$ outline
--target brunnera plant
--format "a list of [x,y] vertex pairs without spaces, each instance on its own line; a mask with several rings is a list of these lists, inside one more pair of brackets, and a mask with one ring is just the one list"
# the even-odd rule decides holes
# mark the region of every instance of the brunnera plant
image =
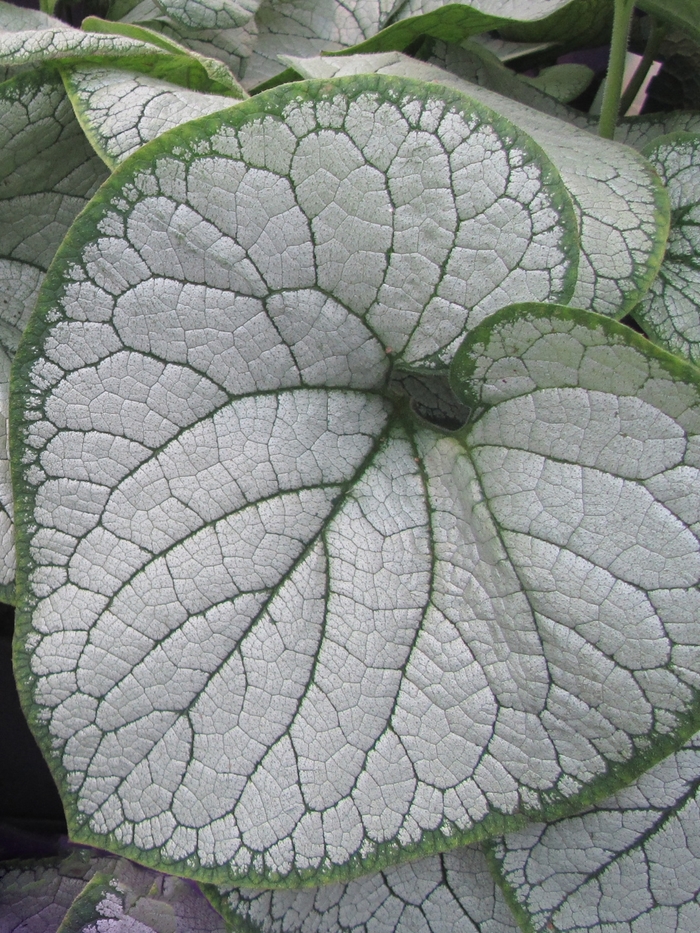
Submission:
[[[616,78],[634,5],[626,0],[480,0],[471,4],[117,0],[75,29],[52,16],[0,4],[2,140],[0,222],[0,415],[10,442],[0,486],[3,597],[16,603],[15,672],[24,710],[60,789],[75,850],[66,858],[0,867],[0,905],[9,929],[158,931],[391,931],[696,930],[700,879],[697,865],[700,707],[700,369],[700,117],[681,113],[617,121],[622,81]],[[527,81],[504,63],[555,41],[563,48],[600,39],[612,30],[611,62],[601,122],[567,105],[589,77],[563,65]],[[692,3],[653,0],[639,7],[700,37]],[[619,322],[630,314],[646,336]]]

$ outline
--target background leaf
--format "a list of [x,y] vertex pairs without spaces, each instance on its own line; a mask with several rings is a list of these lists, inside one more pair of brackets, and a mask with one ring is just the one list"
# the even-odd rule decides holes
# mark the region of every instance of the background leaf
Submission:
[[631,933],[637,929],[692,930],[698,915],[698,897],[700,893],[700,863],[696,847],[699,812],[700,763],[697,737],[681,750],[654,767],[628,788],[578,816],[544,825],[540,823],[493,844],[493,856],[508,895],[527,933],[555,929],[563,933],[613,929],[618,933]]
[[656,141],[644,150],[646,156],[652,161],[668,189],[672,206],[671,227],[665,257],[658,276],[652,285],[650,292],[634,311],[634,315],[644,329],[662,346],[700,365],[700,135],[677,133]]

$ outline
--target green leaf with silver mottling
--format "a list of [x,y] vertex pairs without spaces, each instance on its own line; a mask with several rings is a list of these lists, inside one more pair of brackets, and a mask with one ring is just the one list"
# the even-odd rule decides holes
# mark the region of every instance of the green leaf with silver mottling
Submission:
[[667,188],[671,201],[671,226],[665,256],[658,275],[648,294],[634,310],[634,316],[646,332],[662,346],[700,365],[700,135],[677,133],[659,139],[645,149],[644,153],[658,171]]
[[597,118],[593,118],[564,104],[535,85],[527,82],[520,76],[504,65],[488,47],[469,39],[458,44],[429,38],[422,46],[418,57],[451,73],[460,78],[485,88],[585,129],[593,128],[597,133]]
[[297,59],[285,55],[284,60],[305,77],[328,77],[346,74],[372,74],[399,75],[453,87],[488,106],[514,123],[540,146],[557,167],[578,214],[581,251],[576,288],[570,299],[571,304],[620,318],[639,302],[658,272],[668,235],[670,210],[668,195],[652,166],[637,153],[613,143],[608,143],[560,120],[463,80],[437,67],[405,56],[397,51],[375,55]]
[[687,133],[700,134],[700,113],[691,111],[674,111],[625,118],[619,122],[615,132],[615,139],[640,151],[644,149],[660,137],[675,133]]
[[[217,93],[240,93],[237,82],[221,62],[212,62],[210,68],[202,58],[182,48],[180,54],[144,41],[125,36],[100,34],[69,28],[49,28],[0,33],[0,69],[10,74],[22,72],[33,68],[77,64],[98,64],[102,67],[122,68],[144,72],[152,76],[189,88]],[[213,69],[214,77],[209,74]]]
[[697,738],[641,776],[633,785],[578,816],[543,825],[537,824],[494,843],[491,855],[507,895],[526,933],[582,933],[654,931],[688,933],[697,930],[700,919],[700,860],[698,850],[700,815],[700,742]]
[[35,860],[0,862],[0,918],[2,933],[56,933],[75,898],[81,893],[95,872],[105,870],[118,861],[110,856],[93,856],[84,850],[72,852],[69,856]]
[[141,74],[90,66],[82,68],[76,67],[64,70],[64,81],[78,118],[95,149],[109,168],[113,169],[138,148],[168,130],[197,117],[229,108],[234,102],[231,97],[191,91]]
[[42,281],[58,247],[74,219],[107,175],[104,165],[92,150],[77,122],[58,75],[38,72],[17,77],[0,85],[0,104],[3,116],[0,128],[0,253],[0,599],[12,602],[15,561],[13,533],[13,511],[7,441],[10,364],[25,325],[34,306]]
[[82,28],[90,32],[121,36],[150,44],[172,53],[176,60],[189,59],[195,62],[209,79],[202,82],[198,69],[194,69],[197,76],[196,82],[187,81],[184,86],[204,91],[212,91],[238,98],[244,97],[245,93],[233,76],[229,67],[216,56],[212,57],[205,55],[182,44],[177,37],[169,37],[156,30],[139,25],[124,23],[114,23],[94,17],[88,17],[83,21]]
[[226,29],[237,28],[246,24],[255,14],[260,4],[260,0],[155,0],[158,6],[168,18],[188,29]]
[[517,933],[517,927],[501,892],[494,882],[483,854],[479,848],[469,847],[440,856],[435,856],[373,874],[347,884],[334,884],[298,891],[258,891],[249,889],[204,887],[205,892],[235,931],[242,933],[305,933],[309,930],[321,930],[333,933],[374,933],[378,931],[421,933]]
[[520,79],[535,87],[559,101],[566,103],[575,99],[588,88],[595,76],[594,71],[585,65],[569,63],[557,65],[542,69],[536,77],[524,76]]
[[[392,362],[445,368],[463,333],[512,296],[571,292],[576,227],[558,177],[538,148],[495,114],[453,92],[404,80],[372,77],[292,85],[180,127],[139,150],[113,174],[64,243],[15,370],[17,408],[33,407],[16,422],[23,578],[17,677],[31,721],[63,791],[72,836],[210,881],[344,878],[400,856],[395,841],[426,853],[477,833],[518,806],[518,782],[509,778],[510,797],[498,790],[504,739],[493,735],[499,702],[467,645],[451,626],[472,611],[453,592],[452,549],[433,555],[443,532],[433,527],[420,463],[433,462],[438,501],[446,462],[434,448],[443,435],[411,414],[404,394],[388,385]],[[488,559],[482,571],[496,611],[513,581],[492,582]],[[443,687],[434,697],[422,674],[445,666]],[[444,505],[444,533],[461,535],[461,520]],[[555,788],[564,775],[552,768],[546,779]],[[488,177],[480,182],[484,151],[489,151]],[[172,672],[161,690],[162,663]],[[513,691],[503,682],[505,709]]]
[[[139,150],[111,176],[65,240],[15,360],[12,424],[20,563],[16,671],[24,708],[61,788],[72,836],[203,881],[270,885],[344,881],[395,862],[451,848],[613,791],[696,729],[697,621],[677,632],[678,615],[697,609],[700,554],[692,492],[700,464],[699,371],[599,315],[537,304],[473,327],[514,293],[567,289],[570,258],[558,178],[541,152],[492,111],[444,87],[378,76],[292,85],[180,127]],[[455,434],[415,416],[391,373],[447,364],[463,334],[473,331],[453,384],[473,419]]]
[[529,42],[564,42],[575,45],[584,44],[593,38],[608,33],[612,20],[612,5],[609,0],[474,0],[470,3],[439,0],[410,0],[399,7],[389,26],[356,47],[349,49],[350,54],[395,50],[403,51],[419,37],[425,35],[448,41],[456,42],[486,31],[497,29],[507,38]]
[[182,879],[159,874],[121,859],[114,859],[106,871],[96,872],[73,903],[56,933],[228,933],[223,920],[195,885]]
[[53,28],[72,28],[60,20],[40,11],[22,7],[0,0],[0,32]]

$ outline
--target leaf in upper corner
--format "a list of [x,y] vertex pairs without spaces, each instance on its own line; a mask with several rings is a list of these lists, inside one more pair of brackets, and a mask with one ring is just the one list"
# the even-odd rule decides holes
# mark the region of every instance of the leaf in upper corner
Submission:
[[697,737],[680,750],[655,766],[629,787],[578,816],[555,821],[548,825],[536,824],[520,832],[512,833],[492,845],[491,856],[509,899],[527,933],[545,933],[555,929],[561,933],[590,933],[613,930],[617,933],[635,933],[642,930],[672,931],[693,931],[698,927],[700,888],[700,861],[698,854],[700,815],[700,744]]
[[536,77],[523,76],[521,79],[561,102],[566,103],[575,99],[588,88],[595,76],[594,71],[585,65],[570,63],[556,65],[542,69]]
[[675,27],[698,42],[700,42],[700,17],[697,0],[636,0],[639,8],[663,21]]
[[38,10],[25,8],[0,0],[0,32],[10,32],[26,30],[53,28],[62,28],[68,29],[72,28],[60,20]]
[[260,4],[260,0],[154,0],[167,17],[186,28],[195,29],[229,29],[244,26],[255,14]]
[[188,88],[227,94],[233,90],[237,96],[241,92],[234,78],[220,61],[208,63],[198,56],[181,47],[180,54],[149,42],[127,36],[102,34],[63,27],[0,33],[0,69],[9,75],[43,67],[55,67],[76,64],[98,64],[102,67],[123,68],[144,72],[150,75]]
[[647,295],[632,313],[643,328],[662,346],[700,365],[700,135],[676,133],[661,138],[646,148],[644,153],[658,171],[668,190],[671,201],[671,226],[665,254],[658,276]]
[[620,318],[640,301],[658,272],[667,239],[670,209],[667,192],[651,165],[634,151],[605,141],[563,121],[466,81],[436,66],[410,58],[398,52],[380,54],[299,59],[284,55],[284,61],[305,77],[328,77],[346,74],[373,74],[399,75],[453,87],[473,99],[481,102],[511,121],[539,145],[555,165],[574,204],[579,221],[580,255],[577,284],[569,304]]
[[505,38],[529,42],[565,42],[571,45],[586,44],[602,33],[607,39],[612,21],[612,5],[609,0],[475,0],[471,3],[440,0],[410,0],[399,7],[390,24],[376,35],[348,51],[353,54],[394,50],[403,51],[420,36],[427,35],[447,41],[457,42],[483,32],[498,29]]
[[63,919],[57,933],[155,933],[226,933],[227,929],[221,917],[195,885],[183,879],[159,874],[122,859],[114,859],[105,871],[97,871],[75,900]]
[[[700,553],[695,512],[700,422],[699,372],[620,325],[592,313],[537,305],[483,317],[513,295],[537,289],[553,294],[571,288],[570,217],[547,157],[494,112],[444,87],[378,75],[292,85],[182,126],[139,150],[113,174],[67,236],[15,359],[12,425],[20,528],[16,668],[24,708],[63,794],[71,836],[210,883],[281,885],[346,880],[412,855],[430,854],[580,802],[580,795],[605,795],[685,739],[689,721],[696,727],[695,656],[700,624],[674,629],[677,613],[697,610]],[[392,383],[390,370],[443,372],[459,341],[472,331],[452,383],[473,419],[455,434],[416,416]]]
[[235,102],[233,98],[187,90],[142,74],[114,69],[108,70],[93,66],[64,69],[64,81],[75,110],[90,141],[108,167],[113,169],[138,148],[170,129],[195,118],[231,107]]
[[265,891],[250,889],[204,887],[205,892],[235,931],[244,930],[248,933],[304,933],[308,930],[321,930],[336,933],[373,933],[378,930],[418,933],[444,933],[451,930],[461,933],[517,933],[517,927],[500,890],[495,884],[480,847],[467,847],[447,854],[430,857],[372,874],[347,884],[333,884],[314,889]]
[[[178,70],[173,63],[186,66],[184,82],[176,77],[170,77],[163,69],[163,64],[159,70],[145,70],[148,75],[157,79],[159,75],[191,89],[228,95],[239,99],[247,95],[235,79],[229,67],[220,58],[208,56],[188,47],[180,42],[178,37],[165,36],[160,32],[143,25],[128,23],[115,23],[90,16],[82,22],[82,29],[92,33],[120,36],[148,44],[171,53],[173,60],[168,67],[177,76]],[[200,74],[200,70],[204,72],[205,78]],[[186,70],[190,65],[190,73]]]
[[12,601],[15,565],[12,491],[7,446],[7,427],[10,365],[22,332],[32,310],[45,274],[62,239],[75,218],[107,175],[104,165],[92,150],[77,121],[58,75],[38,72],[17,77],[0,85],[0,106],[2,110],[0,129],[0,148],[3,156],[0,168],[0,597]]

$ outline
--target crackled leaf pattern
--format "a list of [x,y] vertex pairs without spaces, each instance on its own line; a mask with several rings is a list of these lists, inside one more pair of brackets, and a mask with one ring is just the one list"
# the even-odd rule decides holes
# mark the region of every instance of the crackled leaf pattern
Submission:
[[254,15],[260,5],[260,0],[155,0],[161,10],[171,19],[187,28],[198,29],[228,29],[240,27],[247,23]]
[[23,329],[33,308],[46,271],[69,227],[108,173],[91,148],[77,122],[58,75],[39,74],[16,77],[0,86],[0,105],[4,114],[0,130],[0,146],[3,156],[0,172],[0,568],[0,593],[6,599],[10,598],[15,569],[13,530],[13,510],[7,438],[10,365]]
[[59,933],[226,933],[226,927],[223,920],[193,883],[176,877],[161,875],[124,860],[113,860],[106,871],[97,871],[73,903],[63,920]]
[[325,77],[367,73],[398,75],[454,87],[495,110],[528,133],[554,163],[574,204],[579,221],[581,251],[576,288],[570,299],[570,304],[617,317],[633,307],[647,290],[658,271],[667,237],[669,218],[668,196],[651,166],[638,155],[590,135],[549,115],[465,81],[431,64],[417,61],[397,52],[321,59],[285,59],[297,71],[307,77]]
[[[608,789],[618,763],[642,767],[635,755],[660,732],[673,732],[693,700],[696,630],[676,617],[693,611],[700,562],[692,495],[700,413],[693,369],[668,370],[666,353],[621,338],[627,330],[583,311],[581,325],[547,305],[541,317],[556,321],[534,349],[516,332],[512,351],[535,354],[522,396],[491,404],[463,400],[476,419],[456,435],[412,414],[391,370],[438,376],[464,335],[510,297],[534,291],[550,296],[567,287],[566,215],[546,159],[496,115],[447,90],[392,78],[364,77],[285,87],[194,122],[144,147],[117,170],[79,221],[54,268],[17,361],[16,450],[21,451],[22,561],[18,682],[66,801],[73,836],[215,883],[344,880],[397,859],[408,844],[417,855],[501,829],[525,807],[537,814],[597,781]],[[550,366],[561,341],[570,346],[571,368]],[[570,423],[564,432],[542,435],[537,425]]]
[[236,931],[242,928],[260,933],[304,933],[308,930],[322,930],[334,933],[372,933],[385,930],[397,933],[444,933],[455,929],[463,933],[517,933],[517,927],[502,894],[495,884],[482,853],[478,848],[470,847],[440,856],[435,856],[373,874],[347,884],[335,884],[297,891],[260,891],[238,888],[221,888],[219,892],[207,890],[208,895]]
[[282,4],[274,0],[263,0],[256,17],[259,33],[253,53],[246,67],[245,84],[249,88],[270,78],[282,70],[278,58],[279,54],[292,54],[304,57],[352,46],[376,34],[401,5],[401,0],[351,0],[342,3],[337,0],[295,0]]
[[109,167],[114,168],[137,149],[169,129],[200,116],[226,109],[236,102],[230,97],[191,91],[138,73],[89,67],[66,70],[64,80],[85,129],[94,146]]
[[0,863],[0,928],[3,933],[56,933],[75,899],[84,889],[95,872],[107,870],[117,861],[111,857],[90,858],[86,853],[76,852],[64,858],[41,859],[34,862],[21,861]]
[[671,227],[664,259],[657,279],[653,282],[649,293],[633,312],[643,327],[664,347],[689,359],[696,365],[700,364],[700,135],[677,133],[665,137],[645,149],[645,154],[656,168],[667,187],[671,201]]
[[561,933],[591,933],[609,929],[621,933],[649,930],[694,933],[700,920],[700,855],[697,848],[697,828],[700,815],[700,743],[697,738],[641,776],[633,785],[578,816],[533,826],[505,837],[493,846],[493,855],[510,897],[527,923],[527,929],[543,933],[555,929]]

